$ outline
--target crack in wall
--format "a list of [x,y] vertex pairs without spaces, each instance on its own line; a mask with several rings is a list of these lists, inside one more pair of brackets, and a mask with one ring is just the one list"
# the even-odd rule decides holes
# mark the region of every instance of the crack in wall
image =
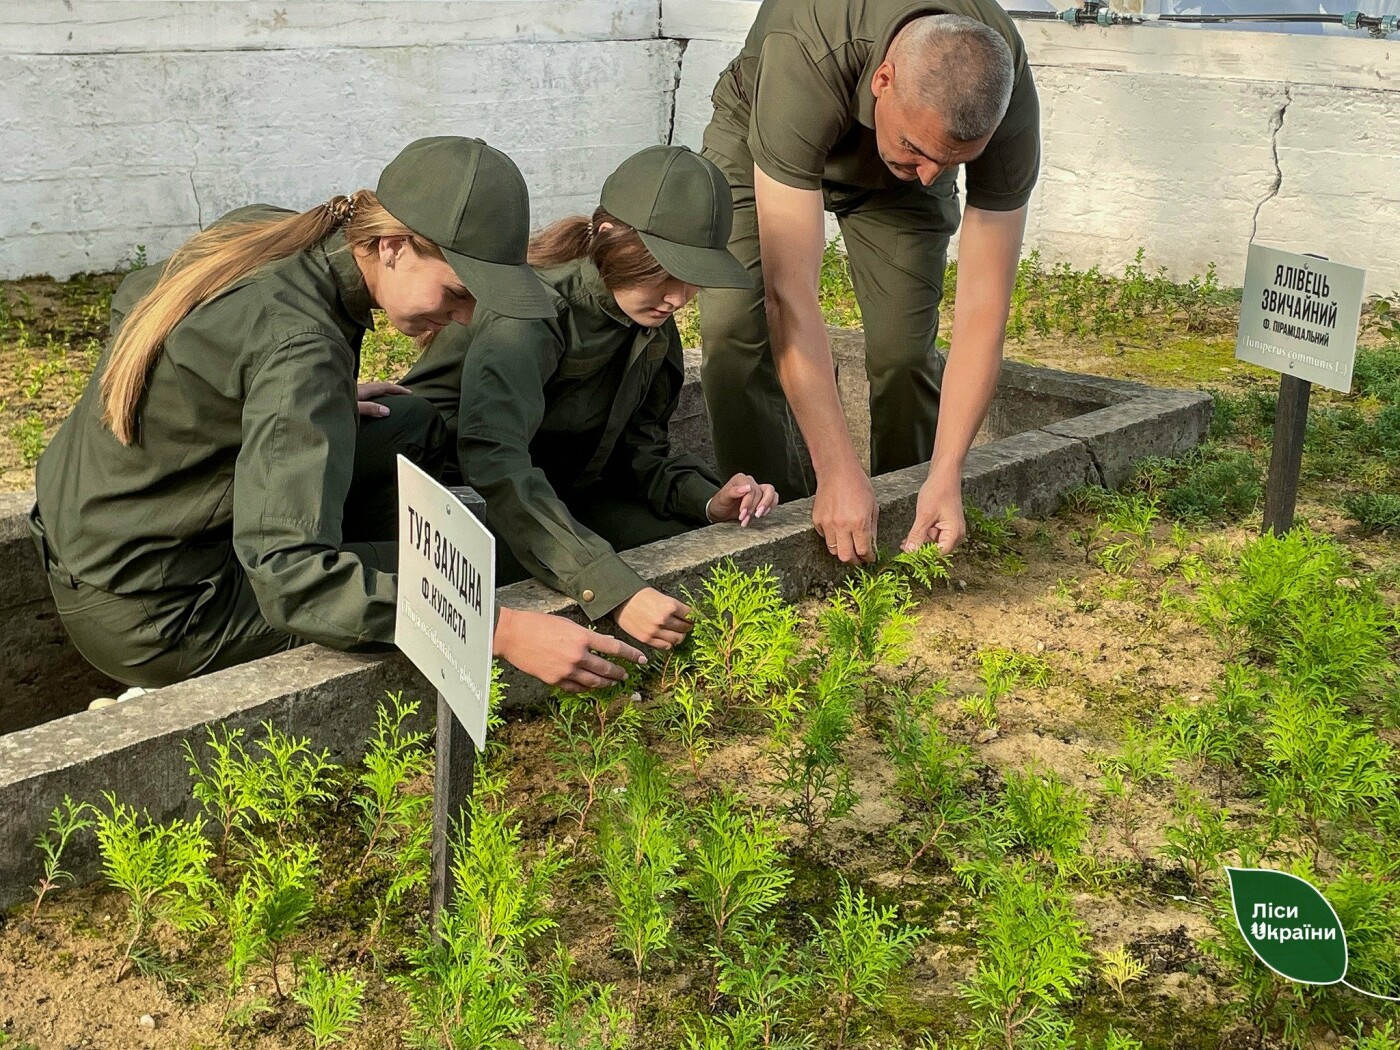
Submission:
[[1070,440],[1077,444],[1084,450],[1088,457],[1095,477],[1099,486],[1108,489],[1115,488],[1108,481],[1104,470],[1097,456],[1093,445],[1089,440],[1060,433],[1047,426],[1040,428],[1039,432],[1063,440]]
[[684,59],[690,40],[681,38],[675,38],[679,48],[675,63],[675,73],[671,92],[669,117],[664,144],[673,145],[679,102],[679,93],[682,77]]
[[1263,207],[1270,201],[1276,198],[1281,190],[1283,174],[1279,157],[1278,139],[1284,123],[1286,113],[1292,102],[1291,87],[1285,83],[1284,88],[1285,99],[1271,119],[1271,147],[1275,176],[1273,184],[1267,195],[1257,204],[1254,210],[1250,240],[1253,243],[1258,231],[1259,219]]
[[205,229],[202,215],[202,204],[197,187],[195,176],[199,164],[198,151],[201,141],[201,137],[197,128],[192,121],[186,121],[187,127],[194,137],[194,142],[192,146],[192,163],[189,173],[189,181],[191,190],[196,206],[196,220],[200,230]]
[[1085,450],[1089,457],[1093,469],[1099,485],[1105,489],[1114,487],[1109,484],[1106,475],[1091,443],[1079,438],[1079,443]]

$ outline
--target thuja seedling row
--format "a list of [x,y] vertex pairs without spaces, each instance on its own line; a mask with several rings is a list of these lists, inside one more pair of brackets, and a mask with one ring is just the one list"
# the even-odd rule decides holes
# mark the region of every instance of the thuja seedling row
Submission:
[[[810,618],[781,598],[775,574],[720,566],[690,600],[698,615],[692,641],[624,688],[557,700],[546,735],[556,786],[547,804],[516,802],[509,732],[500,733],[482,758],[469,835],[454,842],[455,902],[434,931],[426,927],[430,741],[410,728],[418,705],[397,695],[384,703],[363,765],[352,770],[269,724],[260,735],[218,730],[187,756],[200,817],[161,825],[110,796],[59,806],[39,844],[46,865],[32,912],[41,919],[64,878],[62,854],[76,836],[96,834],[109,884],[127,898],[127,926],[113,950],[112,980],[182,980],[227,1003],[226,1025],[270,1011],[322,1047],[343,1040],[385,1008],[408,1015],[406,1038],[418,1046],[514,1047],[527,1031],[550,1046],[843,1047],[906,1032],[909,1009],[923,1009],[924,1047],[1143,1047],[1162,1035],[1130,1020],[1100,1032],[1074,1030],[1087,996],[1130,1008],[1145,965],[1125,949],[1095,952],[1076,897],[1143,891],[1145,864],[1173,864],[1216,932],[1206,943],[1230,1010],[1241,1021],[1295,1045],[1317,1022],[1354,1030],[1375,1016],[1334,989],[1299,989],[1256,964],[1228,917],[1219,872],[1223,862],[1283,866],[1314,878],[1355,931],[1354,970],[1383,992],[1399,983],[1400,879],[1392,845],[1400,825],[1395,752],[1370,719],[1394,710],[1395,616],[1337,543],[1303,531],[1257,540],[1231,561],[1208,566],[1179,530],[1160,547],[1153,499],[1120,495],[1084,533],[1102,585],[1129,579],[1144,597],[1174,595],[1167,612],[1210,630],[1231,662],[1211,698],[1172,704],[1124,729],[1118,748],[1100,754],[1094,791],[1045,768],[988,769],[973,742],[987,711],[1010,695],[1043,692],[1060,673],[1048,658],[990,646],[978,654],[982,692],[961,697],[909,667],[921,591],[945,586],[949,566],[934,553],[902,558],[848,581]],[[897,817],[889,827],[860,829],[861,778],[849,760],[857,739],[876,745]],[[965,980],[913,981],[910,961],[940,938],[966,954]],[[1163,846],[1150,857],[1140,842],[1145,796],[1172,798]],[[871,858],[844,871],[832,863],[855,828],[891,878],[870,882]],[[968,918],[952,942],[920,920],[933,895]],[[984,558],[1013,572],[1014,523],[1005,518],[985,541]],[[1210,794],[1207,772],[1227,767],[1247,785],[1242,801]],[[795,873],[820,871],[827,896],[795,906]],[[724,776],[717,759],[738,742],[753,757],[741,781]],[[581,922],[607,932],[577,943]],[[334,955],[326,931],[351,947]],[[370,992],[376,974],[391,991]]]

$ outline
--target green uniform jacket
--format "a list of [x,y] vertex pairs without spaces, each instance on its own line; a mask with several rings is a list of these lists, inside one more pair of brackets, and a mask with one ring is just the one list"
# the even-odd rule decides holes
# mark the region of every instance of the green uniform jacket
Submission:
[[[909,186],[896,177],[878,156],[874,130],[875,99],[870,84],[899,28],[916,16],[945,13],[968,15],[998,31],[1011,47],[1017,73],[1008,110],[982,155],[967,165],[968,205],[987,210],[1016,210],[1029,200],[1039,169],[1039,105],[1023,42],[1008,15],[992,0],[763,0],[739,57],[724,71],[713,94],[716,116],[706,132],[704,146],[741,165],[755,164],[775,181],[800,189],[842,188],[893,189]],[[956,189],[957,166],[941,174],[925,192],[945,196]]]
[[[136,443],[124,447],[103,423],[99,381],[107,356],[37,466],[37,505],[49,549],[63,571],[89,586],[122,596],[181,591],[196,597],[234,556],[247,574],[268,623],[301,638],[342,649],[393,642],[397,580],[340,548],[343,505],[350,484],[357,429],[356,386],[362,333],[372,325],[371,299],[341,232],[321,244],[266,266],[192,311],[172,332],[148,378]],[[112,302],[112,332],[158,277],[161,265],[134,272],[123,281]],[[255,205],[224,217],[231,221],[274,216],[282,211]],[[188,615],[188,607],[160,602],[173,615]]]
[[605,541],[573,518],[561,496],[600,484],[645,501],[658,516],[706,523],[705,505],[718,490],[719,482],[699,460],[669,453],[668,428],[685,377],[681,341],[673,319],[652,330],[633,322],[620,308],[590,261],[582,259],[540,273],[556,295],[557,316],[541,320],[515,320],[479,308],[470,326],[450,326],[438,335],[402,383],[437,406],[457,438],[458,460],[464,479],[484,497],[491,527],[533,575],[575,599],[592,620],[605,615],[648,585]]

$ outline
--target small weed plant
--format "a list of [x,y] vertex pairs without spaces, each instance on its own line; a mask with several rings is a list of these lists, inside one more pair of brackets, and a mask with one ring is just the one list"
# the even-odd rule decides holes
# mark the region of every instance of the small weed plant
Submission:
[[66,794],[62,803],[51,811],[47,829],[36,841],[36,845],[43,857],[43,873],[35,890],[36,898],[30,917],[32,922],[37,917],[45,896],[50,891],[72,880],[72,875],[61,867],[63,855],[73,836],[92,827],[95,810],[90,803],[74,801]]

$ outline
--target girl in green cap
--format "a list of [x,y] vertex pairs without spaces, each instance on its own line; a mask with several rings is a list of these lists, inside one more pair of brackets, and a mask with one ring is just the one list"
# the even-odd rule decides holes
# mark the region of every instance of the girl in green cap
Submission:
[[[360,344],[378,306],[398,330],[419,338],[471,320],[477,301],[522,319],[552,313],[551,299],[525,263],[529,223],[526,185],[509,158],[477,140],[444,136],[412,143],[384,171],[376,192],[361,190],[298,214],[260,206],[232,213],[182,246],[169,261],[130,274],[113,297],[111,342],[79,403],[39,461],[33,527],[61,618],[79,650],[105,674],[134,687],[158,687],[312,641],[342,650],[380,649],[392,646],[396,616],[395,457],[399,452],[432,470],[445,452],[445,430],[432,407],[395,384],[357,384]],[[497,654],[545,681],[571,690],[596,687],[624,676],[602,653],[638,660],[640,652],[560,618],[502,609],[495,638]]]
[[436,337],[403,383],[435,404],[456,436],[456,461],[448,465],[485,498],[488,521],[498,536],[498,571],[504,579],[532,575],[574,598],[593,621],[609,614],[632,638],[663,650],[681,642],[691,627],[691,611],[681,602],[652,588],[616,553],[713,522],[736,521],[744,527],[777,505],[776,490],[742,473],[723,482],[698,460],[669,451],[668,429],[684,380],[682,345],[673,315],[703,287],[744,287],[751,278],[727,250],[732,208],[730,189],[714,164],[683,147],[652,147],[629,158],[608,178],[594,216],[562,219],[531,240],[529,259],[553,293],[550,316],[521,320],[484,307],[466,328],[452,328]]

